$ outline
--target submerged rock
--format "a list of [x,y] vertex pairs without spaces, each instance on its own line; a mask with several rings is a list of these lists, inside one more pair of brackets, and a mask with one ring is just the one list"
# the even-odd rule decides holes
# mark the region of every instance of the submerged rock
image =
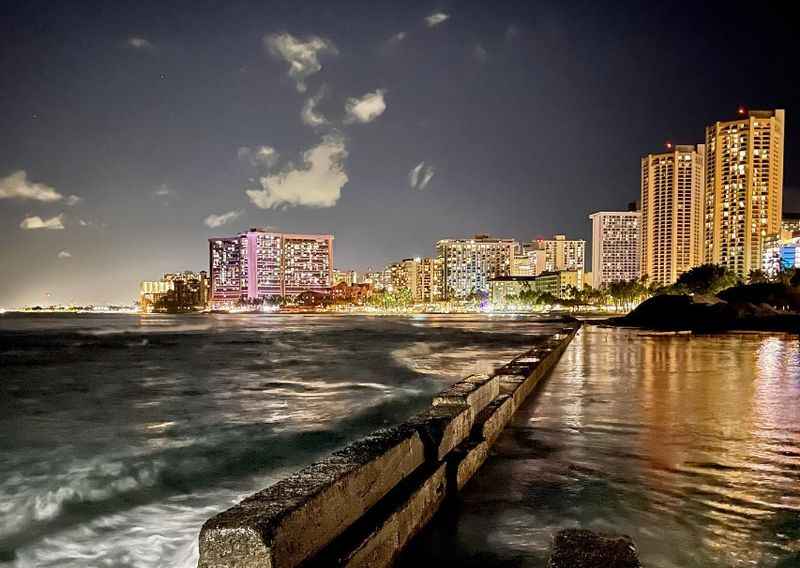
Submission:
[[635,545],[630,537],[623,535],[610,535],[582,529],[565,529],[556,534],[547,568],[641,568]]

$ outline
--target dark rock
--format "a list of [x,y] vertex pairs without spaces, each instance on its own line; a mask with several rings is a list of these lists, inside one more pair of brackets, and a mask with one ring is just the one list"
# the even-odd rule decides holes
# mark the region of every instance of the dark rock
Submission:
[[580,529],[567,529],[561,531],[555,536],[550,558],[548,564],[548,568],[641,568],[635,545],[630,537],[623,535],[611,535]]
[[715,303],[709,303],[705,297],[694,297],[686,295],[662,295],[649,298],[626,316],[607,320],[607,324],[671,331],[689,330],[702,333],[738,330],[786,331],[793,332],[800,331],[800,314],[777,311],[770,305],[728,301],[721,298]]

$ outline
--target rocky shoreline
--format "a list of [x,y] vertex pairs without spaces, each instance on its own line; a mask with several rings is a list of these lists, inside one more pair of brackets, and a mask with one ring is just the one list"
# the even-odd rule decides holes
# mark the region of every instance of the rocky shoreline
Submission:
[[632,327],[662,331],[690,331],[698,333],[710,333],[730,331],[756,331],[800,333],[800,313],[778,309],[766,303],[756,304],[746,302],[726,301],[717,297],[681,295],[661,295],[648,299],[627,315],[605,320],[601,323],[612,326]]

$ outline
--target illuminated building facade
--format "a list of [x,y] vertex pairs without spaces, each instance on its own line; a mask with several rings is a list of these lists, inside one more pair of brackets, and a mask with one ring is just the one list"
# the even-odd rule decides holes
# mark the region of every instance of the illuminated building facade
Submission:
[[487,293],[489,289],[489,281],[492,277],[510,275],[511,261],[517,243],[512,239],[504,239],[492,238],[486,235],[477,235],[470,239],[445,239],[437,242],[437,259],[441,268],[441,295],[444,300],[463,299],[475,293]]
[[188,271],[177,273],[168,273],[159,281],[144,281],[140,283],[140,291],[139,302],[140,310],[144,312],[161,311],[183,311],[205,309],[210,299],[210,283],[208,275],[204,270],[198,273]]
[[762,266],[760,267],[767,276],[774,277],[782,271],[800,268],[800,236],[789,238],[781,238],[777,236],[769,236],[764,239],[762,258]]
[[767,236],[780,234],[782,214],[783,166],[785,110],[751,111],[740,109],[738,118],[730,121],[718,122],[706,128],[706,160],[704,222],[704,261],[721,265],[745,278],[752,269],[761,268],[764,241]]
[[800,213],[796,213],[783,212],[781,226],[781,236],[784,238],[790,238],[794,236],[800,236]]
[[641,276],[641,213],[637,211],[626,211],[624,212],[598,212],[589,216],[592,222],[592,260],[593,280],[590,284],[595,288],[600,288],[616,281],[626,281],[637,279]]
[[679,145],[674,147],[668,146],[669,152],[646,155],[641,160],[641,271],[652,282],[665,285],[673,284],[681,274],[702,263],[702,227],[704,163],[705,149],[703,145]]
[[417,260],[416,280],[414,290],[414,300],[420,302],[433,302],[441,299],[441,271],[442,262],[437,258],[425,257]]
[[555,235],[553,239],[539,239],[531,243],[524,245],[523,249],[534,255],[539,251],[543,251],[544,255],[543,259],[536,261],[536,274],[546,271],[550,272],[557,271],[585,271],[585,240],[567,239],[565,235]]
[[328,293],[333,283],[333,264],[332,235],[305,235],[276,233],[261,229],[252,229],[235,237],[209,239],[211,286],[211,299],[214,304],[228,304],[249,301],[257,301],[278,297],[293,297],[307,291]]
[[523,292],[548,293],[557,298],[569,298],[573,289],[581,290],[583,285],[582,271],[548,271],[535,276],[498,276],[489,279],[489,298],[493,305],[502,306],[512,302]]

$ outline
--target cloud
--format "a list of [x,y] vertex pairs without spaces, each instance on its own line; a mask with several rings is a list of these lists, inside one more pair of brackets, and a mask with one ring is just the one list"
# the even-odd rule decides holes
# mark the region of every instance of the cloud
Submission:
[[520,32],[518,27],[512,24],[507,27],[505,34],[505,38],[508,43],[512,42],[518,37]]
[[79,219],[79,225],[82,227],[86,227],[90,225],[92,223],[83,219]]
[[442,12],[438,12],[430,15],[425,18],[426,25],[431,28],[437,26],[441,24],[450,18],[450,15]]
[[66,201],[66,205],[71,206],[73,206],[79,203],[83,200],[80,196],[72,194],[67,197]]
[[207,227],[214,228],[224,225],[236,219],[242,215],[244,211],[237,210],[219,214],[212,214],[205,218],[204,222]]
[[27,230],[41,229],[56,230],[64,230],[63,219],[63,214],[60,215],[44,220],[38,216],[26,217],[20,224],[20,228]]
[[393,35],[389,40],[390,43],[395,43],[403,41],[406,37],[407,36],[406,32],[402,31]]
[[301,112],[301,119],[303,123],[313,127],[321,126],[327,124],[328,120],[320,113],[316,111],[316,107],[325,95],[325,88],[323,87],[316,95],[307,99]]
[[268,169],[274,166],[279,159],[279,155],[273,147],[267,146],[253,147],[255,148],[245,147],[240,147],[237,151],[237,155],[240,160],[246,161],[254,167]]
[[69,252],[65,250],[61,250],[57,255],[58,260],[59,259],[65,259],[72,258],[72,254]]
[[273,208],[283,205],[290,206],[304,206],[321,208],[334,206],[340,198],[342,188],[349,180],[344,168],[344,161],[347,156],[347,151],[344,140],[338,133],[324,136],[320,144],[304,152],[301,165],[295,167],[292,163],[281,173],[260,178],[261,189],[247,190],[246,193],[253,204],[262,209]]
[[346,102],[346,115],[345,122],[350,123],[354,122],[367,123],[373,121],[385,111],[386,105],[384,98],[386,90],[378,88],[375,92],[367,93],[360,98],[351,97]]
[[157,197],[167,197],[175,195],[175,192],[166,184],[161,184],[157,189],[153,191],[153,195]]
[[473,51],[473,54],[476,60],[481,63],[486,63],[489,58],[488,51],[480,44],[476,44],[476,45]]
[[60,200],[64,197],[52,187],[41,183],[35,183],[28,181],[26,170],[19,170],[4,178],[0,178],[0,199],[12,198],[21,199],[30,199],[45,202],[51,202]]
[[321,70],[322,66],[319,60],[320,54],[328,54],[335,55],[339,52],[331,41],[317,36],[309,36],[304,40],[287,33],[265,35],[263,39],[265,45],[273,56],[283,59],[289,64],[289,74],[296,82],[298,92],[305,92],[307,88],[304,80]]
[[134,49],[141,50],[153,50],[155,47],[150,41],[145,38],[137,36],[131,36],[126,41],[126,45]]
[[426,165],[424,161],[422,161],[409,172],[409,182],[411,189],[418,190],[424,190],[435,174],[435,168],[431,165]]

